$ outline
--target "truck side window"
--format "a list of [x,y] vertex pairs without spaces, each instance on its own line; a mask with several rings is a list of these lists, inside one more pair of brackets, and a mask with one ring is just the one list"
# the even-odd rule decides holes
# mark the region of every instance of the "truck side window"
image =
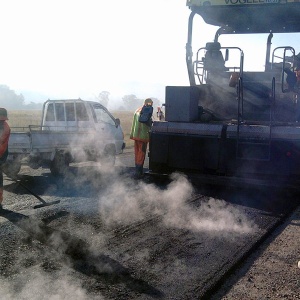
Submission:
[[84,104],[85,103],[76,103],[76,109],[77,121],[88,121],[89,119],[86,108]]
[[54,107],[53,103],[49,103],[47,107],[46,117],[45,120],[48,121],[55,121],[54,108]]
[[67,122],[68,121],[75,121],[75,110],[74,103],[65,103],[66,115]]
[[64,104],[62,103],[56,103],[55,106],[56,113],[56,117],[57,121],[65,121],[64,108]]
[[99,107],[95,106],[94,105],[94,109],[96,116],[97,122],[102,122],[110,124],[115,126],[115,122],[109,114],[103,109]]

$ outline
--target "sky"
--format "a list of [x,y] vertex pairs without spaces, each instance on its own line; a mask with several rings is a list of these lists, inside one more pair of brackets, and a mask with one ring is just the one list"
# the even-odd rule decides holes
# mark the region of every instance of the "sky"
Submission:
[[135,94],[138,98],[149,97],[164,97],[165,85],[188,85],[188,79],[185,62],[185,45],[187,37],[187,24],[189,12],[184,0],[41,0],[0,0],[0,36],[1,40],[0,55],[0,84],[4,84],[17,93],[24,93],[26,101],[37,102],[36,95],[31,94],[32,99],[27,99],[26,95],[30,92],[43,95],[47,98],[86,98],[98,94],[102,91],[108,91],[112,95],[124,96],[130,94]]
[[[185,59],[188,19],[190,12],[185,0],[35,0],[0,0],[0,84],[6,85],[18,94],[23,93],[26,102],[43,102],[48,99],[80,98],[88,100],[103,91],[108,91],[111,98],[120,99],[125,95],[134,94],[139,98],[154,97],[164,102],[165,85],[189,85]],[[207,41],[212,41],[217,28],[206,24],[199,18],[199,38],[194,42],[203,47]],[[257,46],[248,36],[242,44],[250,50],[248,61],[252,65],[262,65],[265,59],[262,55],[258,63]],[[263,47],[265,47],[266,38],[263,38]],[[231,45],[236,46],[236,42],[236,38]]]

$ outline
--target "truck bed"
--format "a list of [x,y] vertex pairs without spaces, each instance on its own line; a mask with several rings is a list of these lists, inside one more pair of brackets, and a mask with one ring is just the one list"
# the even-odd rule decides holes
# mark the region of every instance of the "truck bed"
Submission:
[[59,130],[54,130],[48,127],[47,128],[43,128],[39,126],[32,126],[25,128],[21,127],[15,128],[11,128],[11,134],[9,142],[9,153],[18,153],[27,154],[33,152],[51,152],[57,148],[62,149],[90,147],[94,148],[98,147],[101,148],[101,145],[97,145],[97,140],[94,138],[95,134],[95,130],[88,128],[80,128],[78,127],[70,129],[63,127]]

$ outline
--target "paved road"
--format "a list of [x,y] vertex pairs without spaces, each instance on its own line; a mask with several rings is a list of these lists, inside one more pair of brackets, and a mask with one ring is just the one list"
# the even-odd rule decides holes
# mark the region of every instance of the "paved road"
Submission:
[[[282,194],[258,192],[247,192],[230,189],[202,188],[201,190],[192,186],[185,176],[176,174],[168,184],[156,184],[149,182],[136,181],[131,178],[134,162],[132,151],[127,151],[118,158],[115,170],[103,170],[100,164],[92,163],[72,165],[67,175],[62,178],[54,178],[47,169],[32,170],[24,166],[19,176],[22,185],[5,177],[5,205],[0,217],[0,292],[4,299],[86,299],[201,299],[219,278],[237,261],[275,224],[279,221],[286,207],[282,202]],[[48,203],[59,200],[59,204],[37,209],[32,208],[41,202],[28,189]]]

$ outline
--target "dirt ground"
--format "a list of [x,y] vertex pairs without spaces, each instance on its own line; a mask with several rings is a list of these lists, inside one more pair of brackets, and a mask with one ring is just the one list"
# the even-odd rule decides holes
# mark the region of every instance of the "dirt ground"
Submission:
[[[51,272],[53,286],[60,284],[59,275],[63,273],[67,283],[72,282],[76,291],[80,291],[84,296],[75,298],[72,284],[70,295],[60,290],[61,299],[200,299],[197,288],[205,278],[203,274],[211,268],[221,266],[226,260],[226,247],[232,257],[238,257],[241,239],[237,239],[235,235],[231,235],[229,247],[216,232],[211,239],[204,234],[197,236],[185,229],[167,229],[157,223],[141,223],[138,232],[134,226],[125,227],[121,232],[109,231],[100,221],[94,206],[95,188],[98,192],[99,186],[94,186],[92,179],[97,171],[89,167],[88,172],[84,172],[86,166],[82,165],[74,174],[67,183],[53,178],[44,170],[30,170],[31,176],[24,176],[25,183],[39,195],[43,195],[47,201],[61,200],[60,206],[50,206],[46,215],[41,216],[46,234],[50,229],[69,238],[73,242],[86,237],[91,249],[100,249],[91,264],[70,264],[70,254],[66,264],[55,247],[51,247],[44,241],[43,243],[32,237],[32,232],[24,239],[18,239],[19,235],[24,235],[25,228],[16,226],[14,218],[25,216],[28,208],[38,201],[15,183],[7,180],[5,190],[8,197],[6,201],[7,209],[13,210],[3,220],[2,240],[3,250],[8,246],[7,252],[1,251],[2,262],[0,272],[2,299],[21,299],[21,294],[23,299],[42,299],[34,294],[41,291]],[[269,237],[266,241],[226,282],[218,293],[208,299],[276,299],[300,299],[300,269],[297,264],[300,259],[300,250],[298,246],[300,239],[300,206],[297,211]],[[34,278],[35,274],[39,275],[37,289],[15,292],[16,282],[27,282]],[[111,277],[95,271],[96,262],[107,263],[114,271]],[[125,151],[117,166],[134,166],[132,151]],[[19,251],[22,255],[20,259],[23,269],[15,271],[15,258]],[[266,223],[269,218],[263,214],[257,213],[257,224],[265,217]],[[7,234],[8,228],[15,232],[16,242],[12,241],[12,235]],[[11,297],[2,297],[6,287],[10,295],[14,291]],[[104,176],[100,186],[104,188],[108,179]],[[54,298],[51,288],[47,299]],[[254,216],[254,212],[249,205],[249,215]],[[128,196],[131,205],[135,202]],[[4,274],[8,269],[12,275]],[[217,269],[213,274],[221,274]],[[31,296],[23,296],[26,291]],[[81,179],[80,172],[86,175]],[[39,211],[29,210],[33,214]],[[11,215],[11,222],[6,221]],[[65,247],[64,239],[56,239],[63,242]],[[220,242],[212,244],[215,239]],[[68,202],[73,204],[68,208]],[[125,187],[131,189],[130,184]],[[2,282],[7,278],[4,286]],[[186,275],[186,281],[182,280]],[[31,283],[26,286],[32,287]],[[7,257],[12,259],[7,261]]]
[[300,206],[295,213],[279,228],[275,231],[259,249],[259,250],[248,259],[243,267],[236,271],[224,284],[222,288],[212,299],[270,299],[274,300],[281,299],[300,299],[300,249],[299,245],[300,241]]

